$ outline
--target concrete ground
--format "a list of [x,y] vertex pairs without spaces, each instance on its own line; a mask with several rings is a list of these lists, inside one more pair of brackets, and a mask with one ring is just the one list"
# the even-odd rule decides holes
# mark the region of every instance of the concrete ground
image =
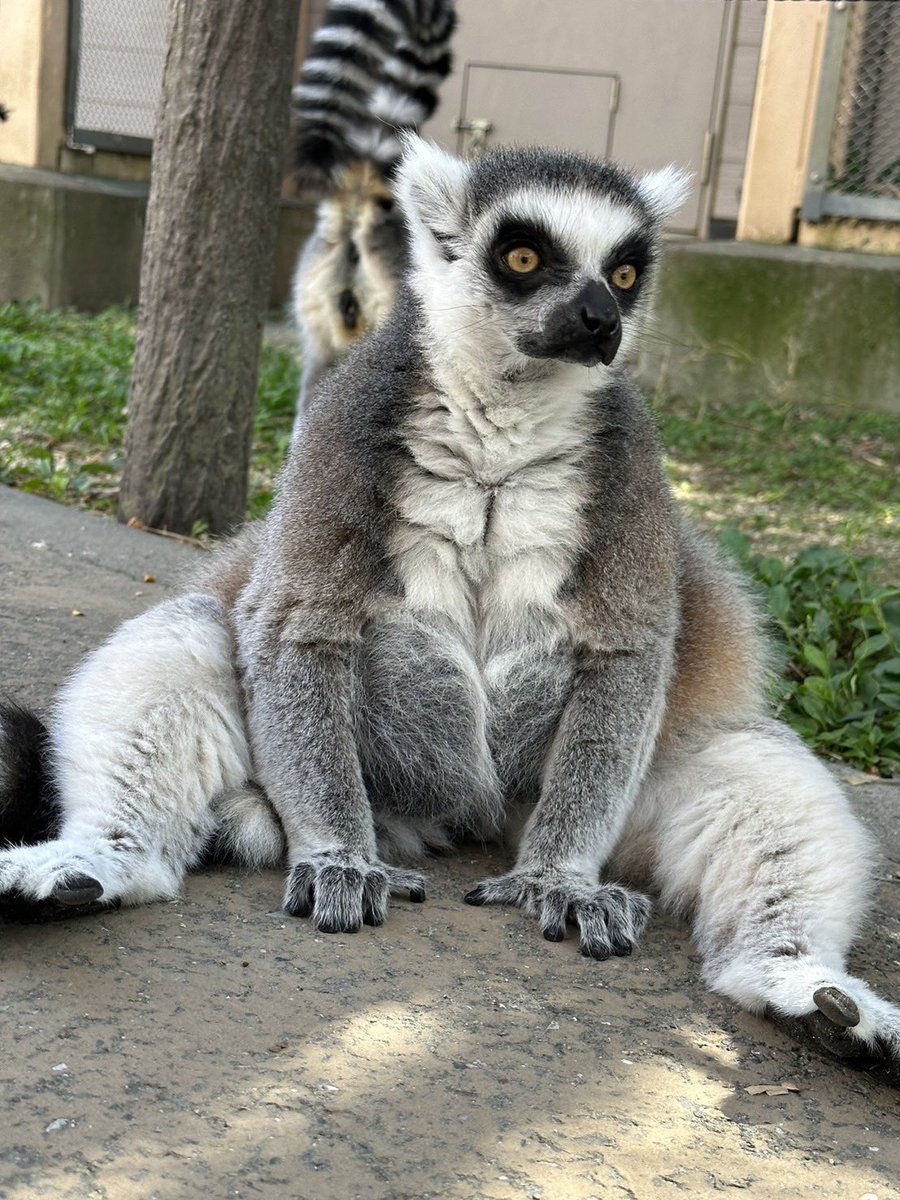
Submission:
[[[0,1196],[5,1200],[181,1200],[191,1196],[336,1200],[403,1200],[414,1197],[566,1200],[724,1193],[872,1200],[900,1196],[900,1094],[872,1076],[851,1071],[794,1045],[776,1029],[705,991],[686,928],[658,914],[634,957],[600,964],[580,958],[573,941],[547,944],[532,921],[514,909],[465,907],[463,891],[496,867],[473,850],[429,870],[429,898],[423,906],[394,902],[386,926],[350,936],[324,936],[279,912],[280,876],[220,870],[192,877],[178,902],[43,925],[0,927]],[[77,658],[119,622],[162,597],[198,550],[0,488],[0,688],[43,708]],[[900,998],[900,788],[869,782],[849,789],[885,848],[874,912],[853,966],[888,997]]]

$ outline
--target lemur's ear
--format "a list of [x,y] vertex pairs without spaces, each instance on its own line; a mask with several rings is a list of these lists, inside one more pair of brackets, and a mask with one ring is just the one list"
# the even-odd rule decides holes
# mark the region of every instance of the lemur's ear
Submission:
[[404,132],[401,136],[403,155],[396,175],[395,192],[415,238],[424,226],[441,248],[445,249],[464,231],[465,183],[469,168],[463,161],[450,155],[433,143],[425,140],[412,133]]
[[668,166],[642,176],[638,181],[638,189],[643,199],[658,220],[663,223],[673,217],[689,195],[693,178],[692,173],[671,164]]

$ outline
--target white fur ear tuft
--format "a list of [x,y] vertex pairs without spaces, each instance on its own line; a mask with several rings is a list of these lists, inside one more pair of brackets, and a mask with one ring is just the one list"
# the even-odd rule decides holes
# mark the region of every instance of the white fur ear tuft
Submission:
[[694,174],[672,164],[643,176],[638,181],[639,192],[656,217],[663,223],[673,217],[689,195]]
[[469,168],[463,161],[450,155],[435,144],[409,132],[403,132],[400,137],[403,148],[403,154],[396,176],[395,190],[401,206],[411,226],[423,224],[440,240],[454,237],[462,232],[465,201],[465,183]]

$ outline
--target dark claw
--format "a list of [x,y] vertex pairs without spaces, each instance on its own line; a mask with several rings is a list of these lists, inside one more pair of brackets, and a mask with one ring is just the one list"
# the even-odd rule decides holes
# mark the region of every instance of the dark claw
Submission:
[[610,953],[609,949],[594,946],[593,947],[582,944],[580,951],[583,956],[591,958],[598,961],[605,961],[609,959]]
[[631,943],[614,943],[612,950],[613,955],[620,957],[626,957],[632,955],[633,947]]
[[566,938],[565,929],[557,926],[545,929],[543,932],[543,937],[547,940],[553,942],[560,942]]
[[842,1028],[852,1028],[859,1024],[861,1018],[858,1008],[854,1000],[840,989],[834,986],[828,986],[817,989],[813,996],[814,1003],[819,1011],[833,1024]]
[[409,901],[417,904],[425,902],[426,898],[426,891],[422,888],[417,887],[409,889]]
[[378,915],[370,908],[366,908],[363,915],[363,923],[368,926],[377,927],[384,924],[384,918]]
[[473,889],[464,896],[464,903],[475,906],[483,906],[486,902],[484,893],[480,886]]
[[65,881],[58,882],[51,891],[51,898],[64,905],[79,905],[97,900],[103,895],[102,885],[95,879],[83,874],[68,877]]
[[340,933],[347,934],[354,934],[359,931],[360,927],[359,923],[323,922],[317,926],[319,932],[330,934],[336,934]]

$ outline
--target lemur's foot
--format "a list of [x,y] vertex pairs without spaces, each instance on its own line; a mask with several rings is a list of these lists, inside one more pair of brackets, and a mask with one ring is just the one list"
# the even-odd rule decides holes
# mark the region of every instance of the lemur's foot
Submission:
[[888,1080],[896,1085],[900,1084],[900,1028],[897,1021],[897,1009],[878,999],[874,1012],[867,1012],[866,995],[861,995],[859,1003],[845,988],[835,985],[824,985],[815,990],[812,997],[815,1008],[811,1012],[798,1016],[786,1015],[770,1004],[765,1010],[765,1016],[797,1040],[806,1042],[851,1066],[864,1069],[880,1069]]
[[523,908],[538,919],[543,935],[547,940],[560,941],[565,938],[567,921],[577,925],[580,932],[580,949],[582,954],[599,960],[630,955],[649,918],[650,902],[645,896],[615,884],[592,885],[580,877],[561,873],[537,873],[515,870],[506,875],[482,881],[464,897],[466,904],[508,904]]
[[29,846],[13,847],[0,852],[0,915],[6,919],[26,922],[41,921],[92,913],[109,907],[116,899],[105,896],[103,884],[90,873],[89,857],[78,848],[58,840]]
[[362,856],[345,856],[318,854],[295,864],[289,872],[283,906],[289,914],[300,917],[312,917],[317,930],[327,933],[355,933],[362,924],[378,926],[384,923],[390,894],[406,891],[410,902],[421,903],[426,897],[423,877],[416,872],[365,860]]

